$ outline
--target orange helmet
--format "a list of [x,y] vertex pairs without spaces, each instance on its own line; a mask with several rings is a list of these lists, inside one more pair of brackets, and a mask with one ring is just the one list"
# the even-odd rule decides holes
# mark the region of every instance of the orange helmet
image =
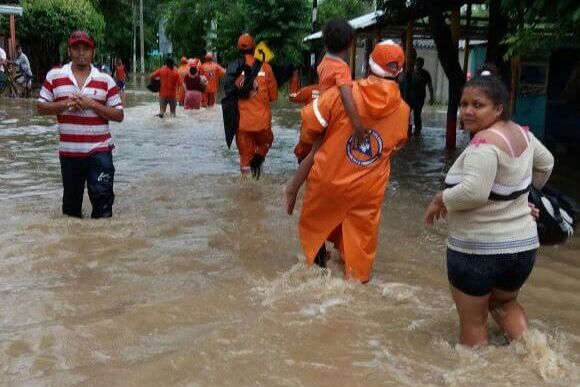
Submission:
[[246,50],[254,48],[254,41],[253,37],[249,34],[248,33],[244,33],[239,37],[238,42],[238,49],[241,50]]
[[369,66],[372,73],[383,78],[390,77],[396,77],[403,69],[405,57],[402,47],[391,40],[387,40],[376,44],[369,58]]

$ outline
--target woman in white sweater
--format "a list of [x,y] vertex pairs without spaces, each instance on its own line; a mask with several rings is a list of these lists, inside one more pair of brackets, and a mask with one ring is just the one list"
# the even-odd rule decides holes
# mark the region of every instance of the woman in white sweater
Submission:
[[509,120],[507,110],[507,91],[503,83],[488,72],[467,82],[463,91],[460,104],[460,114],[465,127],[472,135],[473,139],[448,172],[445,181],[447,189],[435,195],[425,214],[426,223],[431,225],[436,218],[447,217],[449,231],[447,255],[447,266],[452,296],[458,311],[460,322],[460,344],[475,346],[487,343],[487,319],[490,312],[495,320],[510,338],[520,338],[527,327],[527,320],[522,307],[517,301],[518,292],[531,272],[539,244],[534,215],[535,209],[528,206],[528,194],[531,184],[540,189],[546,182],[552,171],[554,161],[552,155],[528,130]]

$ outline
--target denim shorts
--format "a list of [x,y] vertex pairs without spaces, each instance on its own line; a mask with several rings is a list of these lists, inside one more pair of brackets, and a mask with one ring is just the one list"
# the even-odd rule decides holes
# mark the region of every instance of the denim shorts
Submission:
[[481,255],[467,254],[447,249],[447,264],[448,278],[450,282],[454,287],[467,294],[473,296],[482,296],[490,293],[492,289],[496,288],[500,290],[511,292],[518,290],[524,284],[534,267],[537,249],[522,252],[509,254]]

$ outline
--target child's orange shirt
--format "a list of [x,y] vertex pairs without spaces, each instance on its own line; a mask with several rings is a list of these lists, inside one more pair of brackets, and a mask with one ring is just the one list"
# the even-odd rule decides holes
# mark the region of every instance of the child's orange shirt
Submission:
[[340,86],[345,85],[352,86],[352,79],[350,67],[343,59],[333,54],[327,53],[317,67],[317,71],[319,79],[319,88],[321,96],[326,91],[334,86]]

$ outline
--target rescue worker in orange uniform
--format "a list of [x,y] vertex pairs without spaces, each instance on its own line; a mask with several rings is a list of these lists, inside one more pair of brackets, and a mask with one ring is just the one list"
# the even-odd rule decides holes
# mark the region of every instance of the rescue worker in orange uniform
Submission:
[[[288,92],[289,98],[291,102],[307,105],[311,103],[314,99],[319,97],[319,85],[316,84],[300,88],[299,75],[296,70],[289,81]],[[306,157],[312,148],[312,144],[307,144],[301,141],[300,140],[294,149],[294,153],[299,163]]]
[[201,75],[205,76],[208,82],[207,85],[206,90],[203,95],[202,105],[205,107],[211,107],[215,105],[216,95],[218,89],[219,83],[219,79],[225,75],[225,69],[218,64],[213,61],[213,56],[211,53],[207,53],[204,59],[204,63],[201,65],[200,72]]
[[184,104],[185,94],[185,89],[183,83],[183,81],[185,77],[189,71],[189,67],[188,60],[185,56],[182,56],[180,62],[180,66],[177,70],[181,77],[181,82],[178,83],[177,88],[176,98],[178,103],[182,106]]
[[402,99],[396,78],[403,69],[404,55],[402,48],[390,40],[376,45],[369,59],[371,73],[367,78],[353,83],[353,95],[357,110],[364,126],[372,129],[369,135],[361,142],[354,141],[352,122],[348,118],[337,87],[332,88],[302,110],[301,142],[312,143],[322,135],[323,141],[314,158],[314,165],[307,177],[307,184],[299,224],[299,235],[308,263],[312,264],[322,244],[335,229],[339,230],[338,242],[341,259],[345,264],[345,276],[363,282],[369,281],[376,254],[378,231],[382,204],[390,173],[390,156],[406,142],[410,108]]
[[[252,173],[254,177],[259,178],[261,167],[273,142],[273,133],[271,127],[272,116],[270,104],[277,99],[278,94],[277,83],[271,67],[268,63],[263,63],[254,83],[253,91],[247,99],[240,98],[238,102],[239,122],[236,138],[236,142],[240,156],[240,169],[242,174]],[[238,43],[238,48],[244,57],[246,72],[253,65],[255,44],[252,36],[246,33],[240,36]],[[244,72],[235,83],[239,90],[244,82]]]
[[[317,68],[319,80],[318,90],[320,96],[336,85],[339,89],[342,102],[354,128],[355,141],[358,142],[369,133],[369,129],[363,126],[358,114],[352,95],[352,78],[350,67],[346,61],[350,54],[354,37],[354,32],[351,25],[345,19],[330,19],[323,28],[323,37],[326,53]],[[320,146],[321,139],[313,144],[304,144],[300,140],[295,149],[299,162],[299,166],[294,176],[284,189],[287,214],[292,214],[298,193],[313,165],[314,154]],[[323,264],[326,253],[325,246],[322,246],[319,259],[317,261]]]

